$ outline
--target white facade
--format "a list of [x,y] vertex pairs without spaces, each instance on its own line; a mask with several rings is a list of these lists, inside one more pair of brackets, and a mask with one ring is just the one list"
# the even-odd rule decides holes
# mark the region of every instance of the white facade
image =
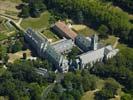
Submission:
[[120,51],[117,49],[113,49],[111,45],[108,45],[108,46],[95,50],[87,52],[88,53],[84,53],[78,56],[79,61],[78,59],[79,62],[78,63],[80,62],[83,69],[85,65],[90,64],[91,66],[95,63],[98,62],[103,61],[103,59],[104,57],[108,59],[113,57]]

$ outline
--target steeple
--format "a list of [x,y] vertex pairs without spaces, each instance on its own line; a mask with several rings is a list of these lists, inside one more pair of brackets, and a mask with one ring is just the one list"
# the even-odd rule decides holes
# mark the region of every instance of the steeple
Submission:
[[95,35],[93,35],[92,40],[92,48],[93,50],[97,50],[98,49],[97,45],[98,47],[98,37],[95,33]]

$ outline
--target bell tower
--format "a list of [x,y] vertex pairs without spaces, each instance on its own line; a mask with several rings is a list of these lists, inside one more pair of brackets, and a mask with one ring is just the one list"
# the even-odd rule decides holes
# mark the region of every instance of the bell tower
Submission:
[[93,50],[97,50],[98,48],[98,37],[95,33],[95,35],[93,35],[92,40],[92,48]]

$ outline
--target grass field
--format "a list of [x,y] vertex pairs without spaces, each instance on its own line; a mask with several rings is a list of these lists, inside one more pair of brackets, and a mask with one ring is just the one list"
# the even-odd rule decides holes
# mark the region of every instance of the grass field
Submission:
[[4,33],[7,32],[8,32],[8,31],[3,22],[4,20],[4,19],[0,17],[0,41],[6,39],[7,37],[8,36]]
[[38,18],[28,18],[23,20],[21,24],[22,27],[26,29],[26,28],[30,27],[34,29],[39,30],[43,28],[49,27],[49,20],[50,14],[47,10],[46,12],[42,13],[40,17]]
[[0,17],[0,31],[1,31],[6,29],[3,24],[5,20],[4,18]]
[[9,37],[3,33],[0,33],[0,41],[4,40],[5,39]]
[[96,31],[88,27],[85,27],[85,28],[78,31],[76,31],[80,34],[83,34],[85,36],[90,36],[96,34],[98,34]]
[[49,30],[44,30],[44,32],[42,34],[46,36],[47,38],[52,40],[52,42],[54,42],[60,39],[58,37],[56,34]]
[[110,36],[106,39],[100,40],[101,43],[105,45],[111,44],[113,46],[115,43],[117,39],[118,38],[114,36]]
[[0,100],[8,100],[10,99],[6,96],[0,96]]
[[[93,91],[88,91],[82,96],[81,100],[96,100],[94,99],[95,95],[95,92],[100,90],[104,87],[105,83],[106,82],[110,80],[111,79],[101,80],[103,79],[98,79],[97,82],[97,89]],[[118,89],[118,94],[115,98],[109,99],[112,100],[120,100],[120,97],[123,93],[124,92],[120,90],[122,89]],[[121,85],[120,87],[122,87]]]
[[21,51],[14,53],[8,53],[9,58],[8,62],[12,63],[16,60],[23,58],[23,53],[26,53],[27,57],[31,57],[31,51],[29,50],[25,50],[27,51]]
[[40,31],[41,29],[41,33],[47,37],[49,39],[53,41],[51,42],[54,42],[58,40],[59,39],[52,31],[51,32],[49,28],[50,26],[49,20],[50,16],[50,14],[47,10],[46,12],[42,13],[40,17],[38,18],[28,18],[23,20],[21,24],[21,26],[25,29],[29,28],[30,27],[34,29],[35,30]]

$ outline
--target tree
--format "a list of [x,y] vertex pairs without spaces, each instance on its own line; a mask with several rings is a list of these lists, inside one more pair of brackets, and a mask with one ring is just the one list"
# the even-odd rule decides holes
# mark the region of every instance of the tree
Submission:
[[12,53],[15,53],[21,50],[22,50],[23,44],[19,41],[15,41],[15,44],[12,45]]
[[23,59],[26,59],[27,58],[27,54],[25,53],[23,53]]
[[118,6],[124,10],[130,13],[133,13],[133,4],[132,0],[101,0],[104,1],[111,1],[114,5]]
[[41,98],[41,94],[42,90],[40,86],[38,86],[40,85],[36,83],[32,83],[29,85],[29,89],[31,97],[32,100],[40,100]]
[[2,60],[7,54],[6,55],[7,51],[7,47],[3,45],[0,45],[0,60]]
[[60,94],[63,92],[63,88],[61,84],[57,83],[54,88],[53,91],[59,95]]
[[63,93],[63,94],[60,99],[61,100],[74,100],[74,98],[71,94]]
[[39,17],[41,12],[45,11],[46,10],[46,6],[43,2],[43,0],[34,0],[36,1],[32,1],[29,5],[30,9],[30,13],[32,17]]
[[30,10],[30,14],[31,16],[36,18],[40,16],[40,12],[34,8],[31,8]]
[[24,5],[22,8],[22,10],[20,14],[20,17],[25,18],[26,18],[30,16],[29,11],[29,6],[28,5]]
[[114,95],[117,95],[117,91],[119,87],[119,84],[115,81],[111,79],[109,80],[105,83],[105,85],[102,89],[102,90],[97,92],[96,94],[96,98],[95,96],[96,100],[101,100],[99,99],[106,100],[107,100],[114,97]]
[[56,77],[55,73],[53,72],[49,72],[48,82],[52,82],[50,83],[54,82],[54,81]]
[[82,80],[82,84],[83,84],[84,91],[94,90],[96,87],[96,82],[94,77],[90,76],[84,76]]
[[81,96],[83,95],[79,92],[81,91],[79,91],[75,89],[70,92],[74,99],[77,100],[81,100]]
[[46,100],[59,100],[59,96],[54,92],[50,92],[48,95]]
[[[55,11],[61,14],[64,13],[66,13],[68,16],[69,17],[75,20],[75,14],[76,15],[80,15],[76,17],[77,19],[81,19],[84,18],[84,23],[88,25],[95,29],[98,29],[103,23],[104,27],[102,25],[102,29],[106,29],[103,31],[107,31],[109,28],[109,31],[113,34],[117,35],[117,36],[121,37],[121,35],[126,36],[126,32],[127,32],[131,30],[132,26],[132,23],[128,20],[130,20],[127,13],[119,9],[118,9],[111,4],[109,3],[103,3],[102,0],[94,0],[92,1],[88,0],[84,0],[84,3],[83,0],[70,0],[72,1],[64,0],[45,0],[45,2],[50,9],[52,9],[53,7],[54,11]],[[129,44],[125,41],[122,40],[126,40],[127,37],[123,38],[125,39],[121,39],[122,41],[122,42]],[[106,32],[102,32],[102,36],[106,36]],[[123,32],[124,30],[125,32]],[[80,17],[82,18],[79,18]]]
[[128,37],[128,42],[131,47],[133,47],[133,29],[131,29],[131,30]]
[[84,18],[83,13],[82,11],[78,11],[77,14],[78,18],[77,16],[78,19],[77,19],[79,23],[83,24],[82,23],[84,22]]
[[125,94],[121,96],[121,100],[132,100],[132,96],[130,94],[126,94],[125,92]]
[[74,60],[77,55],[81,53],[80,52],[78,48],[74,47],[74,49],[73,47],[71,51],[68,55],[69,59],[70,59]]
[[98,32],[101,34],[99,36],[102,38],[107,38],[108,36],[108,32],[109,30],[107,26],[103,25],[101,25],[98,30]]

